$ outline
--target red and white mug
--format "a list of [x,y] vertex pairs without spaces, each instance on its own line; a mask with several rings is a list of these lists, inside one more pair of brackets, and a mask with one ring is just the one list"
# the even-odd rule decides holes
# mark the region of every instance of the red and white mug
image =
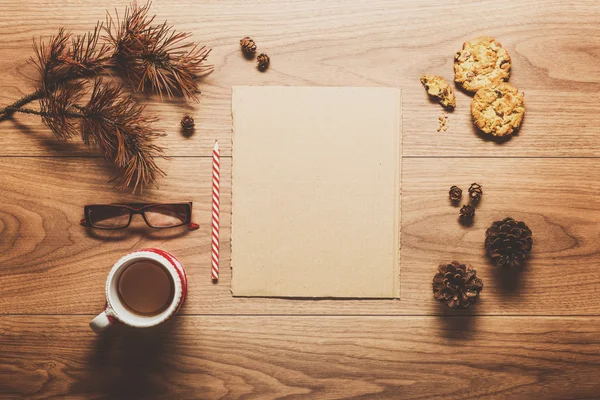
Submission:
[[[183,303],[187,293],[187,278],[182,264],[176,257],[166,251],[154,248],[147,248],[129,254],[121,258],[113,265],[106,282],[106,305],[104,311],[94,318],[90,323],[90,327],[97,333],[101,332],[115,323],[119,322],[137,328],[145,328],[155,326],[164,322],[177,312]],[[130,265],[144,260],[159,263],[170,275],[173,284],[174,294],[172,301],[165,310],[156,315],[146,316],[133,313],[124,306],[118,295],[118,283],[121,273]]]

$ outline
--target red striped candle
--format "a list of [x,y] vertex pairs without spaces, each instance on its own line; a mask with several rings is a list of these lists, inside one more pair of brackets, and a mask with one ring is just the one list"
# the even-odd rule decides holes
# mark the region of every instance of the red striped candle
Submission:
[[211,253],[211,262],[212,266],[211,271],[211,277],[213,281],[217,281],[219,277],[219,216],[220,194],[220,154],[218,144],[218,142],[215,142],[212,160],[213,160],[212,177],[212,200],[211,245],[212,250]]

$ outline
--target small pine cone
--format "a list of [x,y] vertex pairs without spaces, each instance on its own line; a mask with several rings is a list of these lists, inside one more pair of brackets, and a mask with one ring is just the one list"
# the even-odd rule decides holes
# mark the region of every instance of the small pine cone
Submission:
[[242,52],[243,52],[246,57],[253,57],[256,52],[257,47],[254,41],[254,40],[249,37],[244,37],[244,38],[240,40],[240,44]]
[[533,241],[532,238],[532,232],[524,222],[517,221],[512,218],[508,217],[502,220],[494,222],[486,232],[485,247],[487,255],[495,262],[497,266],[505,268],[512,267],[518,267],[522,268],[525,260],[532,248]]
[[462,190],[456,186],[452,186],[450,189],[449,194],[450,199],[455,202],[460,201],[460,200],[462,196]]
[[475,209],[472,205],[468,204],[463,206],[462,206],[459,212],[459,217],[464,220],[469,220],[473,218],[475,214]]
[[264,53],[262,53],[257,56],[257,66],[260,71],[264,71],[268,68],[270,63],[270,59],[268,55]]
[[476,275],[476,271],[469,265],[462,264],[457,261],[452,261],[451,263],[439,265],[438,270],[433,279],[433,288],[434,298],[445,303],[452,308],[466,308],[476,301],[479,294],[483,288],[483,282]]
[[471,200],[475,202],[479,201],[481,199],[482,193],[482,186],[476,183],[472,183],[469,189],[469,195]]
[[191,130],[194,129],[195,124],[193,118],[187,115],[181,119],[180,123],[183,129],[187,130]]

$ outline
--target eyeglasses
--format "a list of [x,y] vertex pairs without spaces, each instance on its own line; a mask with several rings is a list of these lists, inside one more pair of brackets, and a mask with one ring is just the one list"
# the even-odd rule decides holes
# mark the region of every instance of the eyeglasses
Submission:
[[130,224],[134,214],[140,214],[148,226],[152,228],[159,229],[170,228],[182,226],[187,224],[190,230],[195,230],[199,228],[199,225],[191,222],[192,208],[192,202],[185,203],[171,203],[167,204],[153,203],[149,204],[143,203],[121,204],[103,204],[85,205],[84,210],[85,218],[80,221],[81,225],[98,229],[110,230],[114,230],[127,228]]

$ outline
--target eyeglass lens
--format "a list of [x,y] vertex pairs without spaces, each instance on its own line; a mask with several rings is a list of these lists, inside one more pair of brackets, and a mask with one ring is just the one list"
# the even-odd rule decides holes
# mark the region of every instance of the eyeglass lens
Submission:
[[88,212],[88,216],[92,225],[92,226],[100,228],[110,228],[114,229],[123,228],[129,224],[130,216],[130,210],[123,207],[106,205],[106,206],[89,207]]
[[170,205],[154,205],[144,209],[144,214],[148,223],[152,227],[172,227],[184,224],[188,220],[189,208],[188,204],[172,204]]

